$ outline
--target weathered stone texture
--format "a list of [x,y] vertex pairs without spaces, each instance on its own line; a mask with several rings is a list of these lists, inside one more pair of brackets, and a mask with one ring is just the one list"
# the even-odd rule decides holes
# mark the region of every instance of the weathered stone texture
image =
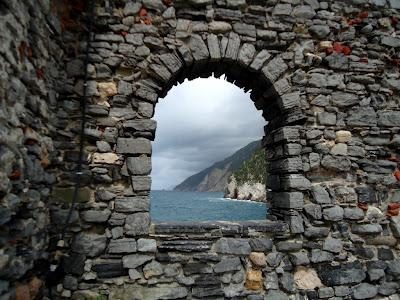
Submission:
[[[42,271],[38,260],[51,261],[59,233],[66,220],[73,195],[78,160],[84,164],[79,175],[78,201],[69,221],[63,266],[67,275],[52,290],[60,297],[76,299],[96,299],[109,292],[109,299],[273,299],[302,298],[323,299],[395,297],[399,292],[398,280],[400,275],[398,241],[400,234],[398,181],[400,134],[398,50],[400,42],[398,36],[399,0],[315,1],[286,1],[206,0],[172,1],[151,0],[96,3],[93,38],[87,67],[83,64],[86,39],[83,6],[30,1],[6,1],[0,5],[1,24],[0,67],[0,220],[4,233],[0,251],[0,299],[41,298],[37,293]],[[237,223],[196,223],[150,225],[149,194],[151,187],[151,141],[155,139],[156,122],[152,120],[157,102],[176,82],[208,76],[212,73],[251,91],[251,98],[268,122],[264,139],[269,161],[269,221]],[[84,154],[79,158],[79,131],[84,87],[87,95]],[[84,86],[85,69],[89,80]]]

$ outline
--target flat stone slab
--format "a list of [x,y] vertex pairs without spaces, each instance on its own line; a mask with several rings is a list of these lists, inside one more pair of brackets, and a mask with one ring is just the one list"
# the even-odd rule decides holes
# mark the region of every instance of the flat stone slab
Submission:
[[215,222],[211,221],[197,222],[186,221],[178,222],[158,222],[153,224],[153,233],[158,234],[187,233],[193,233],[204,234],[219,229],[221,230],[222,234],[243,233],[247,233],[251,231],[270,233],[282,233],[288,231],[288,226],[285,222],[277,221],[261,220],[259,221],[227,222],[221,221]]

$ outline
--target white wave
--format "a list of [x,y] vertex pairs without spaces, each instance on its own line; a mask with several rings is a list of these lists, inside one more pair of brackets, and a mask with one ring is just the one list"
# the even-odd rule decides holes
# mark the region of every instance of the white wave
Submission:
[[207,199],[211,201],[209,202],[221,202],[219,201],[226,202],[243,202],[257,204],[262,205],[266,203],[254,201],[248,200],[243,200],[228,198],[209,198]]

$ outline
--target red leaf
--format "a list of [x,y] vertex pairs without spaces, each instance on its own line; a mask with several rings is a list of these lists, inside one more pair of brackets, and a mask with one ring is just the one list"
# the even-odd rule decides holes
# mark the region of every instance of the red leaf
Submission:
[[400,209],[400,203],[390,203],[388,206],[388,210],[391,210]]
[[19,170],[15,170],[9,175],[9,179],[12,180],[18,180],[21,176],[21,171]]
[[128,36],[128,32],[125,31],[121,31],[120,34],[125,37],[127,34]]
[[36,72],[37,78],[42,79],[44,79],[45,75],[44,69],[43,68],[39,68],[35,70],[37,71]]
[[25,145],[33,145],[38,143],[38,141],[34,139],[28,139],[25,141]]
[[344,55],[348,55],[352,52],[351,51],[350,47],[347,46],[343,46],[342,51],[342,52]]
[[362,23],[362,19],[360,18],[354,18],[356,19],[352,19],[348,21],[348,25],[353,26],[351,25],[356,25]]
[[148,12],[146,8],[142,7],[144,8],[141,8],[139,12],[139,16],[142,17],[147,16]]
[[368,209],[368,204],[364,203],[359,203],[357,204],[358,208],[359,208],[365,211],[369,210]]
[[364,12],[360,12],[358,16],[361,20],[362,19],[368,18],[369,14],[367,11],[362,11]]
[[340,43],[336,42],[334,42],[333,46],[333,50],[338,53],[341,53],[343,49],[343,47]]
[[400,181],[400,170],[398,170],[394,172],[394,176],[396,177],[397,181]]
[[400,157],[391,157],[387,159],[390,161],[396,162],[400,163]]
[[399,22],[399,19],[397,17],[393,16],[390,17],[390,18],[392,26],[396,26]]

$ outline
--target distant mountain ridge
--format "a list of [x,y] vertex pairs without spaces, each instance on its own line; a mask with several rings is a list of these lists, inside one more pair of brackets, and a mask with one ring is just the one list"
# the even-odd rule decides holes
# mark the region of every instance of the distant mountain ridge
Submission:
[[244,162],[250,159],[255,151],[261,148],[261,141],[254,141],[237,151],[232,155],[225,159],[216,163],[200,172],[189,177],[173,189],[176,191],[190,191],[207,192],[205,191],[214,192],[224,192],[229,178],[232,174],[232,173],[240,168]]

